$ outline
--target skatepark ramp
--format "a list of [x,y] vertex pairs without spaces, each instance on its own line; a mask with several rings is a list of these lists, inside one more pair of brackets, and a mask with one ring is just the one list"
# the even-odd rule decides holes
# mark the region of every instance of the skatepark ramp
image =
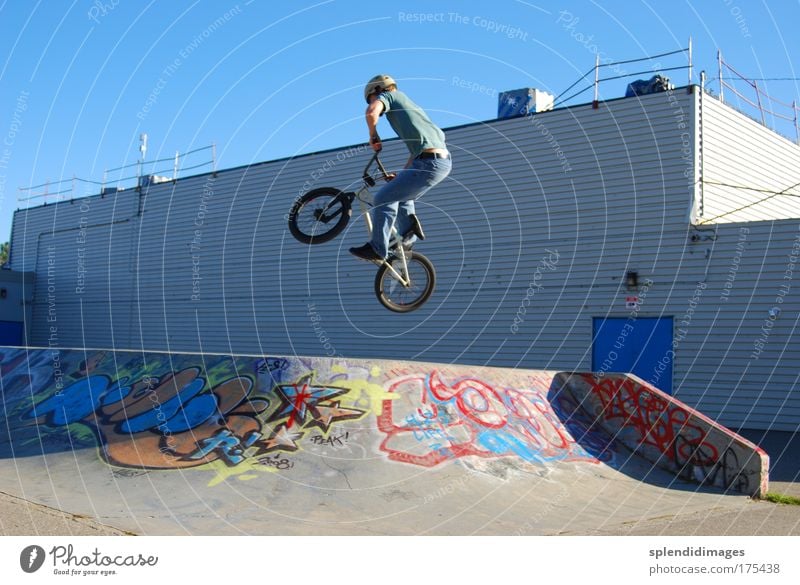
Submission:
[[584,532],[669,511],[695,511],[767,492],[768,458],[759,448],[633,376],[510,369],[392,361],[276,356],[243,356],[39,348],[0,348],[3,427],[0,431],[0,490],[141,534],[540,534]]

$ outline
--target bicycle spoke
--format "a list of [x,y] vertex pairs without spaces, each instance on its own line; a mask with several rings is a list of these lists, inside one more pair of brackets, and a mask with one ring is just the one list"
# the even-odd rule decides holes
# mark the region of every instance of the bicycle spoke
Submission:
[[413,310],[424,304],[432,292],[435,281],[435,274],[432,264],[424,256],[417,254],[407,254],[405,263],[402,258],[394,258],[381,267],[376,278],[376,293],[380,301],[388,308],[397,312],[405,312]]
[[293,236],[300,241],[307,244],[322,243],[331,239],[337,235],[343,230],[349,219],[351,210],[349,200],[336,189],[328,188],[321,188],[305,194],[294,206],[289,215],[289,229]]

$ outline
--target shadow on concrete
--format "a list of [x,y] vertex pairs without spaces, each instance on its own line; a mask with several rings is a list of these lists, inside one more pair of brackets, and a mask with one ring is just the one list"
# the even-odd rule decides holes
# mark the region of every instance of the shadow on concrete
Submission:
[[800,482],[800,432],[769,431],[759,430],[741,429],[736,432],[760,447],[770,456],[770,481],[781,482]]
[[565,388],[556,375],[548,393],[548,399],[554,411],[575,440],[579,444],[589,453],[608,466],[637,481],[669,489],[693,492],[724,494],[726,490],[709,485],[703,485],[683,479],[675,473],[662,468],[636,454],[621,441],[612,436],[600,423],[600,419],[589,414],[582,404],[578,403],[573,394]]
[[[554,410],[578,443],[601,460],[611,454],[608,464],[642,482],[655,483],[675,489],[711,489],[727,494],[742,494],[754,497],[763,496],[768,489],[767,481],[768,463],[763,450],[750,441],[713,421],[692,408],[633,375],[612,373],[601,376],[577,372],[559,372],[554,377],[548,393],[548,399]],[[628,454],[626,461],[636,461],[636,465],[619,466],[617,457],[622,454]],[[781,469],[792,475],[791,465],[783,461]],[[785,437],[777,443],[785,447]]]

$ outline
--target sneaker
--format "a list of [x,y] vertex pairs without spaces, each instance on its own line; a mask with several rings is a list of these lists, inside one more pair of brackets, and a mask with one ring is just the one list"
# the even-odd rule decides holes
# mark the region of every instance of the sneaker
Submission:
[[380,265],[383,263],[384,259],[379,255],[377,253],[371,243],[369,242],[360,247],[354,247],[349,249],[350,253],[360,259]]
[[407,238],[412,235],[416,235],[419,240],[424,240],[425,236],[418,218],[414,213],[409,216],[410,223],[410,227],[403,235],[404,238]]

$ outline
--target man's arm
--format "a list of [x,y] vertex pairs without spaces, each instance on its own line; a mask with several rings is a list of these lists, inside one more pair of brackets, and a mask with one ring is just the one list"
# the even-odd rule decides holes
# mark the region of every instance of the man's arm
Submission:
[[377,130],[377,124],[380,117],[384,110],[384,104],[376,98],[367,108],[365,115],[369,133],[369,141],[374,151],[379,152],[382,147],[380,139]]

